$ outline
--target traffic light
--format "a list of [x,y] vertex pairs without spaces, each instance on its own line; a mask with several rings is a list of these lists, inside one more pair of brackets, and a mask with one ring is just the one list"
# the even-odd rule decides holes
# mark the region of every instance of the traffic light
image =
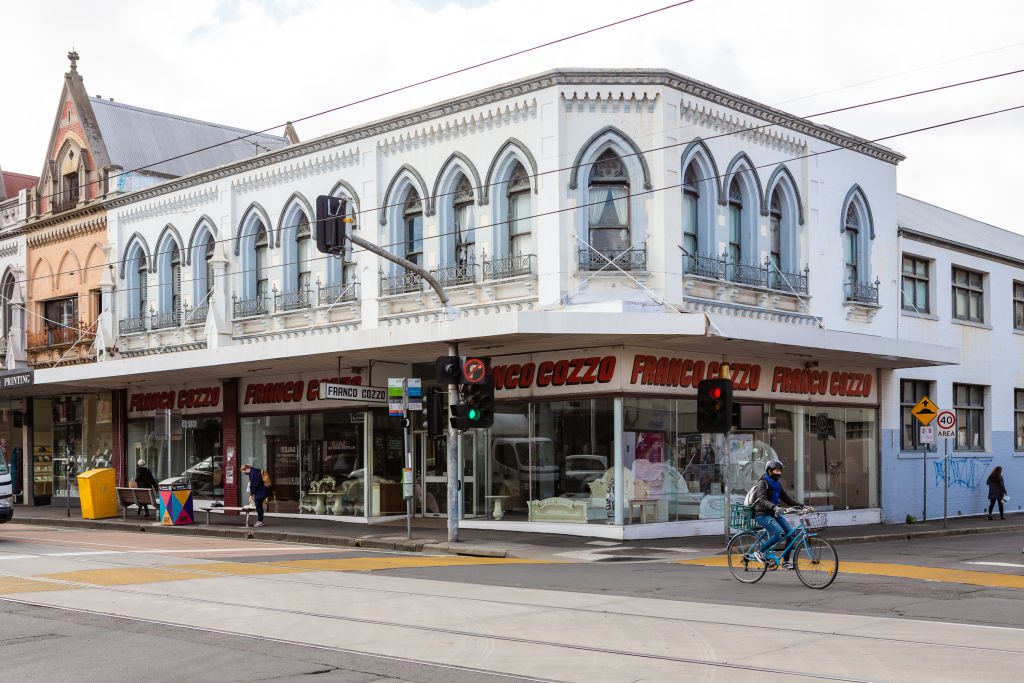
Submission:
[[489,368],[490,358],[462,357],[459,370],[461,377],[458,389],[461,402],[451,407],[452,416],[451,425],[457,429],[464,430],[472,428],[486,428],[492,426],[494,421],[494,390]]
[[446,427],[446,418],[448,414],[448,394],[433,387],[426,396],[425,405],[425,426],[427,430],[428,438],[435,440],[444,438]]
[[462,381],[462,370],[461,359],[457,356],[441,356],[436,359],[435,366],[435,373],[437,382],[443,386],[453,384],[460,384]]
[[334,197],[322,195],[317,197],[315,209],[316,214],[315,229],[316,247],[322,253],[341,255],[345,250],[348,224],[354,223],[354,219],[348,216],[348,200],[343,197]]
[[728,433],[732,426],[733,413],[732,400],[732,393],[733,387],[730,379],[706,379],[699,382],[698,387],[697,414],[697,431],[701,433]]

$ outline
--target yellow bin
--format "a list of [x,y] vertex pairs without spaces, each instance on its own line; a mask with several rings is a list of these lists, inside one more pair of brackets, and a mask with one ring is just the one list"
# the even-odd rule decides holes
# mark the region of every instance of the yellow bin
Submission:
[[83,519],[98,519],[118,516],[117,496],[115,488],[115,470],[110,468],[88,470],[77,477]]

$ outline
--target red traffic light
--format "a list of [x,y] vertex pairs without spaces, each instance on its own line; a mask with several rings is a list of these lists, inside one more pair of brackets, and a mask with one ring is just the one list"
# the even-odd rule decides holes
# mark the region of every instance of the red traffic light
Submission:
[[709,391],[709,396],[713,399],[717,399],[721,397],[721,389],[718,387],[712,387]]

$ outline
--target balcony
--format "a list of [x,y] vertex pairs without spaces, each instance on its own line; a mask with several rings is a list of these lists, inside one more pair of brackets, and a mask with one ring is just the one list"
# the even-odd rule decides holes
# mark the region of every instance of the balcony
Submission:
[[79,200],[79,192],[76,187],[71,193],[66,193],[54,198],[52,202],[52,213],[55,214],[69,211],[77,207]]
[[275,312],[287,312],[305,309],[310,307],[311,303],[311,290],[307,289],[299,289],[278,293],[275,288],[274,293],[274,308]]
[[421,292],[423,280],[418,274],[404,271],[393,275],[385,276],[381,271],[379,278],[380,296],[387,296],[399,294]]
[[266,315],[269,311],[267,297],[261,296],[257,296],[245,298],[239,298],[233,295],[233,315],[234,319],[238,319]]
[[873,284],[854,283],[848,282],[844,284],[846,302],[851,303],[867,304],[876,306],[879,305],[879,289],[880,281],[877,277]]
[[151,318],[150,327],[154,330],[171,328],[175,328],[180,326],[181,315],[179,310],[174,310],[167,312],[152,313]]
[[26,341],[28,349],[37,349],[58,346],[66,346],[74,344],[79,341],[90,341],[95,338],[94,325],[86,325],[83,320],[63,326],[55,327],[47,327],[40,331],[28,332]]
[[578,249],[578,266],[580,271],[600,271],[615,272],[619,270],[630,271],[645,271],[647,267],[647,253],[646,246],[637,248],[631,248],[623,250],[599,250],[587,248]]
[[183,325],[188,326],[195,326],[205,324],[209,309],[209,304],[204,304],[193,308],[186,306],[183,318]]
[[535,256],[531,254],[520,254],[507,257],[483,261],[483,277],[484,281],[504,279],[520,276],[529,275],[534,271],[533,267]]
[[118,321],[119,334],[123,335],[138,334],[146,331],[147,327],[145,315],[135,317],[123,318]]
[[743,285],[762,288],[791,294],[807,296],[809,292],[809,266],[801,272],[794,273],[782,272],[768,259],[760,266],[730,263],[724,253],[721,258],[688,255],[684,257],[685,275],[728,281]]
[[475,272],[476,265],[473,263],[463,263],[450,266],[447,266],[432,270],[431,273],[441,286],[454,286],[474,283],[476,281]]
[[350,282],[318,287],[318,306],[331,305],[347,302],[352,302],[358,300],[358,282]]

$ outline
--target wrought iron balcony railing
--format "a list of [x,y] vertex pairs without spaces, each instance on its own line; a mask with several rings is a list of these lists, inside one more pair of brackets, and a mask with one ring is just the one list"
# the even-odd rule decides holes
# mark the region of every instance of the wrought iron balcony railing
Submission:
[[26,335],[27,348],[31,349],[52,346],[70,345],[80,341],[87,342],[95,339],[95,329],[93,325],[86,325],[82,320],[68,325],[56,327],[47,327],[40,331],[31,332]]
[[264,296],[258,296],[243,298],[239,298],[233,295],[233,317],[236,319],[252,317],[264,315],[268,314],[268,299]]
[[443,267],[430,271],[436,280],[443,286],[453,286],[474,283],[476,278],[475,275],[476,264],[472,263],[462,263]]
[[76,190],[68,195],[61,195],[53,199],[52,204],[52,213],[62,213],[76,208],[79,201],[79,192]]
[[310,307],[311,303],[311,290],[307,289],[299,289],[278,293],[275,288],[274,295],[274,308],[275,312],[284,312],[304,309]]
[[166,312],[157,312],[151,313],[150,322],[150,326],[152,330],[171,328],[180,326],[180,311],[176,309]]
[[139,334],[146,331],[147,327],[145,314],[133,317],[123,318],[118,321],[119,335]]
[[880,281],[877,277],[873,284],[853,283],[849,282],[845,283],[845,297],[847,302],[865,303],[874,305],[878,305],[879,301],[879,289]]
[[209,309],[209,304],[205,304],[192,308],[186,305],[181,323],[185,326],[193,326],[205,324]]
[[518,254],[512,256],[483,261],[483,280],[494,280],[503,279],[526,275],[530,275],[533,271],[533,265],[535,257],[533,254]]
[[351,282],[318,287],[318,306],[329,305],[358,300],[358,282]]
[[647,267],[647,253],[646,246],[621,250],[599,250],[587,248],[578,249],[578,257],[579,271],[597,271],[601,270],[615,272],[621,269],[627,271],[645,271]]
[[417,273],[402,272],[394,275],[386,276],[382,273],[380,275],[380,295],[385,296],[422,291],[422,286],[423,280]]
[[696,255],[685,255],[685,274],[690,275],[714,279],[725,279],[726,268],[727,262],[723,259],[708,256]]
[[720,280],[726,280],[740,284],[764,288],[787,293],[805,295],[809,295],[809,267],[805,267],[803,271],[795,273],[782,272],[767,257],[762,266],[732,263],[724,253],[721,258],[696,255],[684,255],[685,274],[688,275]]

